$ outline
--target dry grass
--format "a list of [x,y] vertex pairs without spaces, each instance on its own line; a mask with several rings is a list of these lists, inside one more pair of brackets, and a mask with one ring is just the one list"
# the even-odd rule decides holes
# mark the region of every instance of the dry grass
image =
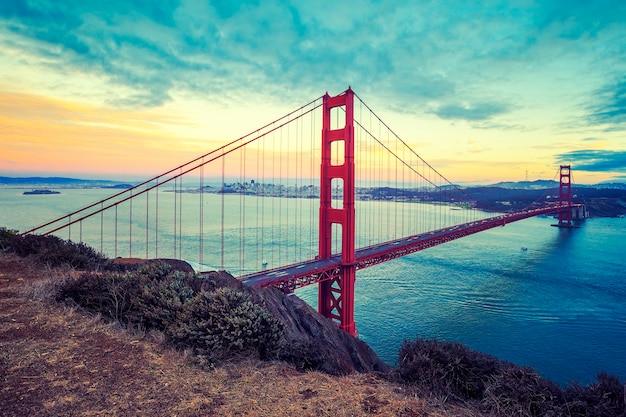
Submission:
[[302,373],[283,363],[261,362],[249,360],[233,361],[209,372],[192,366],[189,352],[177,352],[164,345],[163,335],[156,332],[148,334],[126,331],[113,324],[106,324],[98,317],[89,317],[77,310],[44,301],[49,294],[50,284],[45,281],[61,279],[71,271],[37,269],[24,260],[0,252],[0,416],[158,416],[334,416],[476,416],[481,415],[470,410],[442,404],[435,399],[421,398],[401,387],[372,374],[356,374],[343,377],[335,377],[316,372]]

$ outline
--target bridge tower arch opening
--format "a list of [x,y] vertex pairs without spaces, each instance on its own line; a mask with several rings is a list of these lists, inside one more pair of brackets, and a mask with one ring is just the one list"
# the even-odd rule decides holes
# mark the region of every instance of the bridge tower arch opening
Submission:
[[[354,318],[354,288],[356,277],[355,252],[355,172],[354,149],[354,92],[349,88],[344,93],[330,98],[327,92],[323,98],[322,133],[320,187],[319,244],[318,259],[329,259],[332,255],[333,225],[339,225],[341,236],[341,258],[340,272],[330,279],[319,283],[318,294],[318,312],[337,323],[341,329],[353,335],[357,334]],[[343,187],[341,208],[338,204],[333,204],[333,184],[342,183]],[[345,114],[345,124],[332,121],[340,114]],[[333,155],[333,149],[337,154]]]

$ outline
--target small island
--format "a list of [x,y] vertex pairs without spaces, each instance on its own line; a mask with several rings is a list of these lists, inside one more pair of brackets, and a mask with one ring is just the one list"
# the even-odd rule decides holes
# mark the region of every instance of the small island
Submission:
[[47,189],[35,189],[37,190],[27,191],[23,192],[23,195],[43,195],[60,194],[60,192],[58,191],[54,191]]

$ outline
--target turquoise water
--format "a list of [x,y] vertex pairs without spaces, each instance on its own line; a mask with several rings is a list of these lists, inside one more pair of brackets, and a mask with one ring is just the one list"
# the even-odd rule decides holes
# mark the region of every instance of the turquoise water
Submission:
[[535,218],[469,237],[425,251],[371,271],[363,271],[356,290],[370,295],[367,301],[359,300],[356,309],[361,337],[388,361],[396,361],[397,346],[407,337],[435,338],[461,342],[477,350],[523,365],[531,366],[547,377],[564,384],[574,380],[584,383],[591,382],[598,371],[605,370],[626,380],[626,293],[624,249],[625,219],[595,219],[587,221],[579,230],[565,230],[549,227],[553,219]]
[[[461,342],[472,348],[518,364],[532,367],[544,376],[564,385],[574,381],[584,384],[593,382],[598,372],[602,370],[626,380],[626,372],[626,219],[588,219],[579,228],[569,230],[552,227],[553,218],[533,218],[474,235],[361,271],[357,274],[355,315],[359,337],[365,341],[388,363],[396,363],[398,350],[403,340],[419,337]],[[316,301],[314,289],[304,288],[298,294],[314,305]]]
[[[533,367],[543,375],[565,385],[574,380],[584,384],[592,382],[598,372],[603,370],[626,380],[626,243],[626,219],[589,219],[577,229],[567,230],[550,227],[554,220],[546,217],[529,219],[474,235],[361,271],[357,274],[355,315],[359,334],[387,363],[396,363],[398,349],[403,340],[418,337],[462,342],[470,347],[519,364]],[[225,240],[230,252],[225,257],[225,268],[232,271],[240,266],[235,258],[243,242],[261,238],[277,243],[261,257],[269,262],[286,263],[315,251],[316,241],[307,241],[304,245],[282,247],[285,234],[307,239],[311,236],[308,216],[317,210],[316,201],[290,199],[261,199],[269,223],[273,207],[279,203],[298,211],[292,218],[297,227],[269,229],[261,236],[258,231],[257,198],[247,198],[245,215],[228,207],[242,203],[237,195],[226,199]],[[0,188],[0,226],[24,230],[109,195],[111,190],[62,190],[62,195],[22,196],[23,190]],[[222,202],[219,196],[205,196],[205,264],[219,268],[222,261],[213,248],[221,241],[221,225],[217,225]],[[148,248],[141,242],[146,233],[150,241],[154,240],[153,218],[141,211],[142,203],[135,203],[133,220],[120,225],[120,231],[131,228],[136,240],[133,247],[134,256],[153,255],[154,243]],[[197,251],[198,226],[182,222],[183,241],[173,241],[171,236],[159,237],[159,256],[172,256],[166,251],[174,245],[185,254]],[[316,286],[299,289],[297,294],[315,306]],[[103,219],[96,218],[93,225],[86,224],[83,230],[72,229],[72,238],[76,240],[76,233],[91,235]],[[230,230],[242,224],[248,229],[245,237],[233,237]],[[175,222],[162,215],[158,226],[163,232]],[[161,204],[172,204],[174,193],[160,193]],[[114,250],[105,237],[101,244],[109,251]],[[194,201],[194,197],[185,195],[185,201]],[[118,247],[120,253],[128,249]]]

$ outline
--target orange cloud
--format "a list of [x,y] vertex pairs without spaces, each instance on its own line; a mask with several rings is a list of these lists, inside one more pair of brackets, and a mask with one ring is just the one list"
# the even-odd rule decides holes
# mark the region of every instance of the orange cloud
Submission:
[[157,110],[145,111],[129,111],[101,108],[78,102],[61,100],[30,94],[10,92],[0,92],[0,145],[2,149],[0,160],[0,170],[8,171],[67,172],[103,174],[132,174],[141,175],[157,173],[190,159],[211,149],[196,147],[200,143],[207,146],[218,145],[219,141],[215,142],[176,135],[172,130],[187,123],[183,118]]

